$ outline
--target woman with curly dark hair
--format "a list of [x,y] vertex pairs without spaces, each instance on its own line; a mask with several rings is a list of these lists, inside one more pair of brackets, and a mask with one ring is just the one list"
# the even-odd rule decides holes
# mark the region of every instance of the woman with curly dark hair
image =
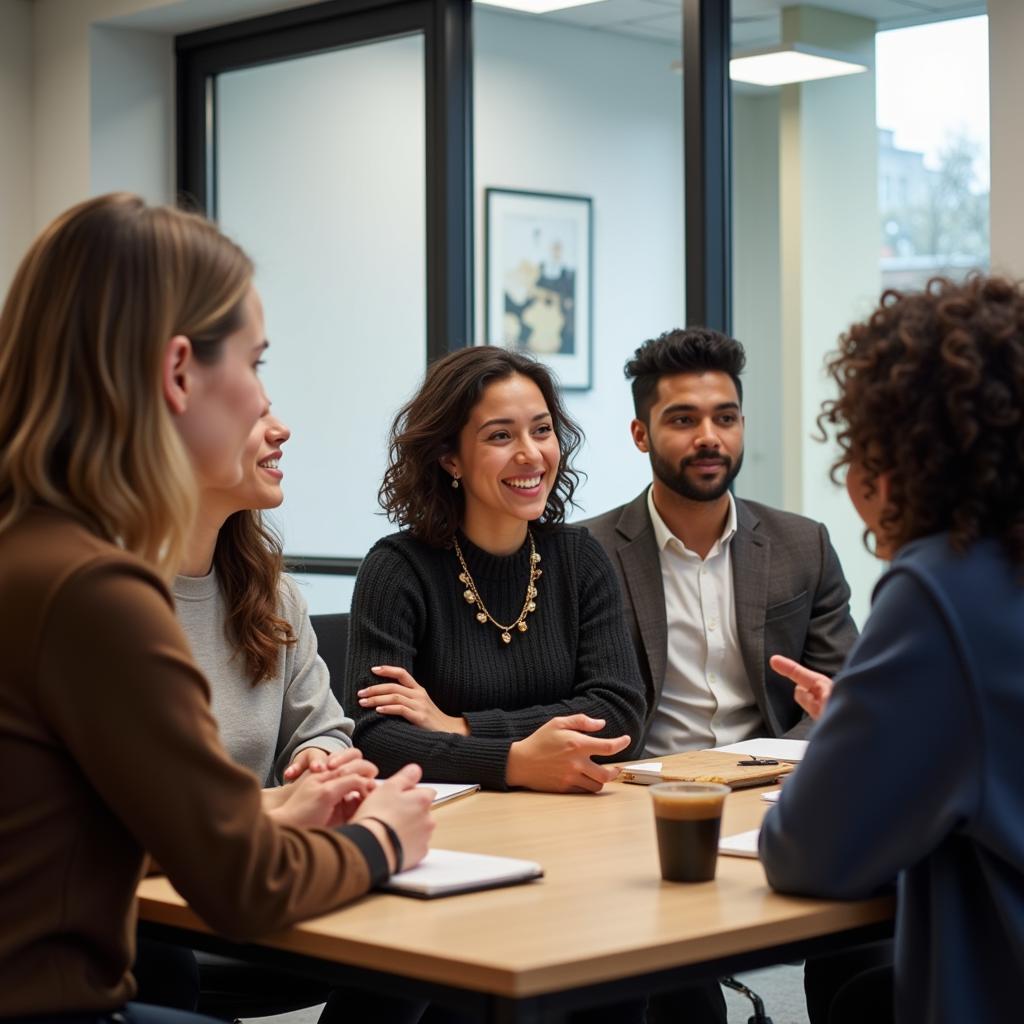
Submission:
[[521,787],[550,791],[596,792],[618,772],[591,759],[620,755],[641,734],[645,700],[613,570],[599,544],[583,529],[562,523],[578,479],[570,462],[583,437],[568,416],[547,368],[527,356],[491,346],[456,351],[432,365],[419,392],[400,410],[392,429],[388,467],[380,492],[381,506],[403,530],[377,543],[362,564],[353,599],[346,702],[356,719],[355,741],[386,775],[411,758],[422,766],[427,780],[476,782],[491,788]]
[[828,1021],[858,1019],[939,1022],[1002,1021],[1019,1016],[1019,982],[1024,970],[1024,791],[1019,753],[1024,727],[1024,289],[1003,279],[977,276],[960,285],[937,279],[921,294],[886,293],[868,321],[851,326],[829,366],[840,396],[825,404],[819,423],[836,431],[840,452],[833,471],[846,470],[846,486],[880,557],[893,562],[877,586],[867,626],[834,683],[790,663],[774,665],[794,679],[803,705],[821,719],[804,761],[762,828],[761,854],[770,883],[785,892],[837,898],[864,898],[896,878],[899,890],[896,936],[895,999],[884,977],[862,978],[837,994]]

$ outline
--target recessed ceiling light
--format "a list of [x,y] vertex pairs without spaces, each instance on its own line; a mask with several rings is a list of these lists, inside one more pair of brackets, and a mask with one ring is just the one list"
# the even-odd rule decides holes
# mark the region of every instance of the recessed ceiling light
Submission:
[[850,56],[810,47],[800,43],[793,43],[768,48],[737,56],[730,60],[730,76],[733,80],[761,86],[775,86],[855,74],[868,70],[868,65],[854,60]]
[[533,14],[544,14],[559,10],[596,3],[605,2],[607,0],[474,0],[474,2],[496,7],[506,8]]

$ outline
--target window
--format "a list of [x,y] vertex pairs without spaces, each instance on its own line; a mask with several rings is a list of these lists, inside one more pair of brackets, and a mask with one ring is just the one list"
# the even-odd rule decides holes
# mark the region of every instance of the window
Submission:
[[[987,33],[985,17],[943,22],[933,13],[895,3],[854,5],[830,2],[813,6],[735,5],[733,51],[794,41],[841,53],[868,66],[867,72],[768,88],[733,83],[734,333],[748,348],[747,461],[737,481],[737,493],[816,518],[827,525],[853,591],[853,616],[862,623],[881,564],[862,548],[862,526],[842,490],[828,481],[833,449],[814,440],[817,412],[835,388],[823,373],[823,361],[850,323],[866,315],[877,302],[883,285],[918,287],[936,272],[959,274],[988,264]],[[898,20],[899,26],[848,12],[854,7]]]
[[[988,71],[988,18],[983,16],[907,27],[878,33],[876,47],[880,252],[883,287],[920,288],[934,275],[961,277],[971,269],[985,269],[989,266]],[[899,175],[899,188],[894,194],[886,185],[893,173]]]

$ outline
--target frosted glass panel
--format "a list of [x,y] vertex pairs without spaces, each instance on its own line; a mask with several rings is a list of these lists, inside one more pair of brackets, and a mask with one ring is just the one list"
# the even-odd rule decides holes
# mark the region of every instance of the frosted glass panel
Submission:
[[384,468],[386,431],[394,413],[420,380],[426,364],[425,301],[425,163],[423,38],[417,34],[223,74],[217,78],[216,159],[217,217],[224,229],[247,249],[257,264],[256,282],[264,302],[270,348],[262,375],[276,414],[292,427],[292,440],[284,447],[285,505],[276,515],[290,554],[361,557],[374,540],[392,529],[378,511],[376,496]]
[[296,581],[312,615],[349,612],[356,576],[322,575],[314,575],[294,573],[293,577]]

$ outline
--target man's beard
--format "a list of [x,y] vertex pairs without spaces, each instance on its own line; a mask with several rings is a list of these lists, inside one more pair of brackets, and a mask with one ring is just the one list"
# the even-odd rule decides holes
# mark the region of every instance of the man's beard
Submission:
[[[716,501],[724,495],[742,467],[743,459],[742,449],[734,463],[731,457],[720,453],[708,453],[684,458],[677,468],[661,456],[650,442],[649,456],[654,475],[671,490],[689,500],[700,502]],[[725,471],[723,478],[705,484],[695,483],[687,474],[687,469],[691,466],[712,459],[719,463]]]

